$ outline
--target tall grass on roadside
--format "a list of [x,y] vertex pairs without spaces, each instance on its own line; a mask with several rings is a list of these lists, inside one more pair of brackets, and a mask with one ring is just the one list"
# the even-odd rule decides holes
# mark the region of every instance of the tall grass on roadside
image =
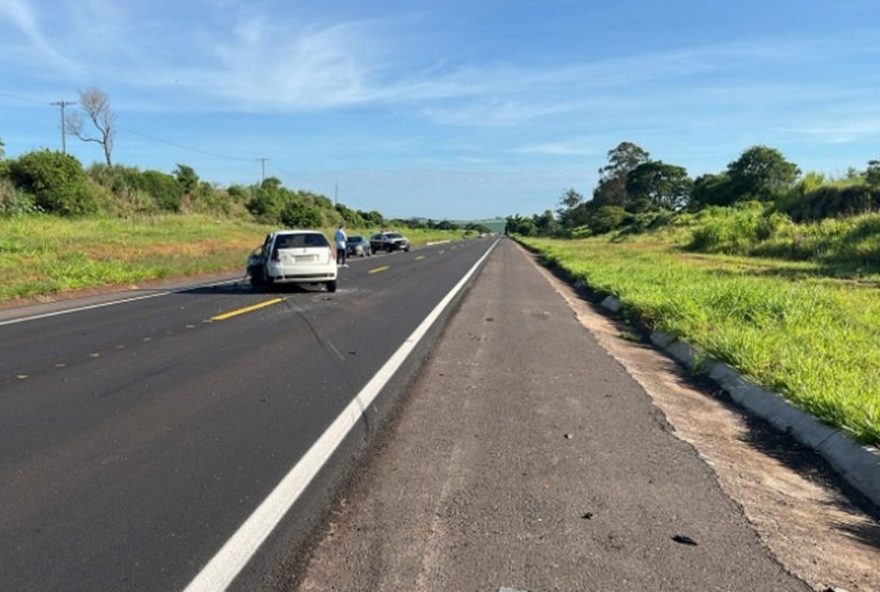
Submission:
[[705,349],[710,354],[729,363],[828,423],[842,428],[864,442],[880,444],[880,294],[876,285],[842,281],[811,274],[811,264],[706,255],[689,255],[663,245],[634,242],[615,244],[599,238],[573,241],[529,238],[524,241],[541,252],[547,261],[557,265],[601,292],[613,294],[631,311],[645,319],[652,327],[671,333]]
[[[64,218],[47,215],[19,215],[0,219],[0,301],[49,295],[71,290],[114,284],[129,284],[146,280],[236,270],[243,271],[249,251],[261,244],[265,234],[276,228],[240,220],[193,215],[159,214],[123,219],[106,217]],[[436,240],[456,240],[468,235],[465,231],[403,230],[415,246]],[[347,233],[369,235],[379,229],[349,229]],[[334,229],[324,229],[331,240]]]

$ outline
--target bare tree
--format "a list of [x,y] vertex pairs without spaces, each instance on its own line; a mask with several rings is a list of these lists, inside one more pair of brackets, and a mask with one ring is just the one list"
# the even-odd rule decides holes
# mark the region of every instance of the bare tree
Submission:
[[79,106],[91,122],[98,133],[96,137],[85,134],[83,117],[77,112],[68,113],[66,119],[67,132],[86,142],[94,142],[100,144],[103,150],[107,165],[112,166],[112,153],[116,129],[115,123],[116,117],[110,106],[108,95],[99,89],[92,87],[80,92]]

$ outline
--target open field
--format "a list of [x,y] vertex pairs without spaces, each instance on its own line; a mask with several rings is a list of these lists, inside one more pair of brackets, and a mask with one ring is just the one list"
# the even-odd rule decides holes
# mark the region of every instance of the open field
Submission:
[[840,427],[866,443],[880,444],[880,275],[856,274],[820,263],[790,261],[686,252],[674,243],[646,235],[615,243],[604,237],[576,240],[524,238],[523,242],[542,253],[545,259],[601,292],[615,295],[629,312],[643,318],[651,327],[671,333],[705,349],[709,354],[727,362],[827,422]]
[[[244,264],[250,251],[261,243],[270,227],[253,223],[191,215],[185,216],[171,214],[133,219],[103,218],[68,219],[51,216],[29,216],[0,219],[0,301],[49,295],[77,289],[231,270],[244,270]],[[402,230],[415,246],[431,241],[463,238],[464,231]],[[348,229],[349,235],[372,232]],[[325,229],[328,238],[332,238],[332,229]]]

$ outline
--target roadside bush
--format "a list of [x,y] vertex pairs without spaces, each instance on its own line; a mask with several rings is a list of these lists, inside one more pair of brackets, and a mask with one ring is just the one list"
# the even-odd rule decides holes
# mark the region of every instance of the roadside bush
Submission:
[[203,181],[195,193],[186,195],[183,209],[188,212],[204,214],[219,217],[231,217],[247,219],[251,217],[241,200],[237,200],[226,190],[215,187]]
[[785,203],[781,203],[780,207],[796,221],[812,221],[835,216],[850,216],[880,210],[880,188],[873,188],[865,183],[861,182],[845,186],[823,185]]
[[284,205],[281,214],[281,222],[288,228],[319,228],[323,225],[322,212],[316,206],[310,205],[298,200],[291,200]]
[[699,224],[693,231],[691,240],[687,248],[694,251],[731,254],[747,254],[758,244],[771,238],[783,228],[791,224],[790,218],[780,212],[770,212],[768,207],[758,202],[746,202],[734,207],[709,207],[697,216]]
[[0,178],[0,216],[8,217],[13,216],[37,213],[41,211],[36,205],[33,197],[17,189],[9,179]]
[[630,214],[623,208],[619,206],[612,206],[608,205],[597,208],[588,218],[587,225],[594,235],[602,234],[613,231],[623,225],[626,221],[630,219]]
[[25,154],[10,164],[10,175],[13,183],[20,189],[33,195],[36,206],[47,212],[65,215],[82,215],[97,211],[97,203],[88,190],[86,174],[78,160],[71,156],[54,151],[43,150]]
[[792,224],[780,230],[775,236],[752,249],[751,255],[813,261],[827,263],[845,263],[861,265],[880,265],[880,214],[870,214],[846,219],[830,218],[807,224]]
[[148,170],[141,173],[141,188],[153,198],[162,210],[175,212],[180,211],[183,189],[175,177],[155,170]]

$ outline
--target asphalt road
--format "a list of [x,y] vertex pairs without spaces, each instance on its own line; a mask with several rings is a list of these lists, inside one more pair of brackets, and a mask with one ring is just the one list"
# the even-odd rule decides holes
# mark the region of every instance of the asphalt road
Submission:
[[0,590],[117,590],[182,590],[429,312],[492,244],[486,239],[352,261],[341,273],[338,292],[290,289],[259,293],[236,282],[151,295],[139,300],[16,322],[6,311],[0,329]]
[[646,392],[579,322],[574,312],[523,251],[507,240],[494,250],[436,346],[393,429],[386,432],[362,479],[335,509],[325,536],[303,573],[299,592],[412,592],[555,591],[805,592],[810,588],[787,572],[758,536],[741,508],[724,493],[710,468],[693,447],[679,439]]

